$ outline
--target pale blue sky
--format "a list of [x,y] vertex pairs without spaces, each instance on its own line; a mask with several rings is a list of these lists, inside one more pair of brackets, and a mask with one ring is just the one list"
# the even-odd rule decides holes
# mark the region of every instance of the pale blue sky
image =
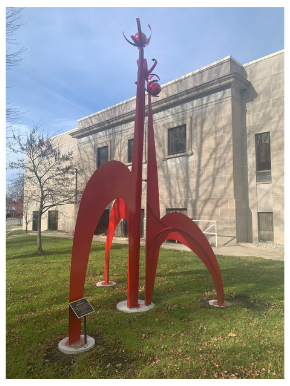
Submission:
[[7,73],[7,85],[15,85],[6,92],[16,106],[26,112],[22,117],[20,123],[30,126],[41,119],[43,126],[52,132],[63,132],[77,127],[77,120],[134,96],[136,91],[136,78],[138,50],[127,43],[123,37],[122,30],[128,38],[137,32],[136,17],[140,18],[143,31],[149,36],[148,22],[152,28],[152,39],[144,54],[147,59],[155,58],[159,61],[156,70],[161,79],[162,84],[230,55],[243,64],[280,50],[284,48],[284,8],[126,8],[31,8],[23,9],[22,22],[26,24],[19,29],[18,38],[19,43],[27,45],[23,63]]
[[15,87],[7,89],[7,95],[17,108],[25,111],[18,123],[27,128],[41,120],[43,129],[47,129],[51,134],[64,132],[77,127],[77,120],[134,96],[136,92],[136,82],[138,50],[127,43],[123,37],[122,30],[129,37],[137,32],[136,17],[140,18],[143,32],[149,37],[148,22],[152,28],[152,36],[150,44],[145,50],[145,56],[148,60],[155,58],[159,61],[155,71],[161,78],[161,85],[225,57],[230,55],[243,64],[273,53],[284,48],[284,8],[214,8],[210,7],[204,8],[189,7],[173,8],[160,7],[152,8],[113,7],[109,8],[55,8],[45,8],[28,7],[23,10],[21,21],[24,25],[19,30],[17,37],[19,43],[27,47],[22,64],[5,74],[7,85]]

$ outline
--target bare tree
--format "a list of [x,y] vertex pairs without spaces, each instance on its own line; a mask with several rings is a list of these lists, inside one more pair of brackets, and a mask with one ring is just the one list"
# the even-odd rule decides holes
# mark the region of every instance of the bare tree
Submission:
[[24,52],[26,50],[25,46],[17,50],[11,50],[12,45],[16,45],[18,44],[15,37],[18,30],[23,24],[19,24],[19,20],[21,17],[21,13],[24,8],[14,7],[6,7],[6,43],[10,45],[6,50],[6,69],[9,70],[13,67],[19,65],[23,59],[21,56]]
[[[16,7],[7,7],[6,10],[6,71],[10,70],[14,67],[19,65],[23,59],[22,54],[26,51],[26,46],[23,46],[19,49],[15,48],[18,44],[16,37],[18,30],[23,24],[20,23],[21,13],[24,8]],[[6,121],[11,125],[17,122],[19,118],[22,113],[19,109],[14,107],[12,101],[6,100]],[[12,86],[7,86],[8,88]]]
[[[50,137],[37,126],[34,126],[26,135],[13,133],[13,141],[8,144],[11,151],[22,156],[14,161],[10,161],[8,165],[9,169],[24,171],[24,206],[28,205],[28,201],[38,208],[38,222],[37,245],[37,252],[42,253],[41,230],[41,220],[44,213],[54,207],[71,203],[75,204],[75,198],[78,193],[75,184],[75,173],[77,162],[73,149],[65,148],[61,140],[61,136]],[[25,160],[22,155],[26,155]]]
[[24,183],[24,177],[23,173],[19,173],[16,179],[10,180],[9,184],[7,186],[6,196],[7,194],[11,199],[12,200],[16,201],[21,197],[23,197]]

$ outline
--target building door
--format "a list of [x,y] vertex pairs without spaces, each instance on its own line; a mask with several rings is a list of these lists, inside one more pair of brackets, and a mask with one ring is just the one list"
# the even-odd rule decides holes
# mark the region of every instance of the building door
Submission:
[[48,214],[48,229],[51,230],[57,230],[58,228],[58,211],[56,210],[52,211],[49,211]]
[[33,218],[32,229],[33,231],[37,231],[38,229],[38,218],[39,212],[37,211],[33,211]]
[[121,222],[121,233],[122,237],[128,237],[128,223],[126,219],[122,219]]
[[[122,237],[128,237],[128,224],[127,220],[123,219],[121,222],[121,231]],[[144,209],[141,209],[141,214],[140,231],[140,238],[144,238]]]
[[105,209],[98,223],[94,233],[95,235],[100,234],[107,234],[107,232],[109,221],[109,209]]

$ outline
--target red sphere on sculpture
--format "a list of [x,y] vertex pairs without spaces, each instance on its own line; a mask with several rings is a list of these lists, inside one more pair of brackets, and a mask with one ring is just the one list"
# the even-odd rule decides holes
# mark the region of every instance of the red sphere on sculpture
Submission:
[[[142,35],[142,43],[145,43],[147,40],[147,38],[145,34],[143,32]],[[139,33],[136,33],[134,37],[135,37],[135,38],[139,43]]]
[[161,92],[161,87],[158,83],[154,82],[153,82],[149,84],[149,90],[151,94],[151,95],[156,96]]

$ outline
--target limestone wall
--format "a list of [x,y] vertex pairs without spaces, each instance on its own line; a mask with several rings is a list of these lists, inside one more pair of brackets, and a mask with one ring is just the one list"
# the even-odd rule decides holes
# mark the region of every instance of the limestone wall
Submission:
[[[284,50],[276,53],[247,64],[244,67],[247,73],[247,79],[251,82],[251,86],[245,93],[244,97],[246,109],[245,119],[243,123],[244,131],[244,145],[245,151],[244,160],[245,174],[247,177],[248,199],[249,204],[248,215],[249,239],[258,242],[258,212],[273,212],[274,234],[274,241],[279,244],[284,244]],[[271,160],[271,175],[272,179],[270,183],[256,183],[256,174],[255,134],[270,132]]]

